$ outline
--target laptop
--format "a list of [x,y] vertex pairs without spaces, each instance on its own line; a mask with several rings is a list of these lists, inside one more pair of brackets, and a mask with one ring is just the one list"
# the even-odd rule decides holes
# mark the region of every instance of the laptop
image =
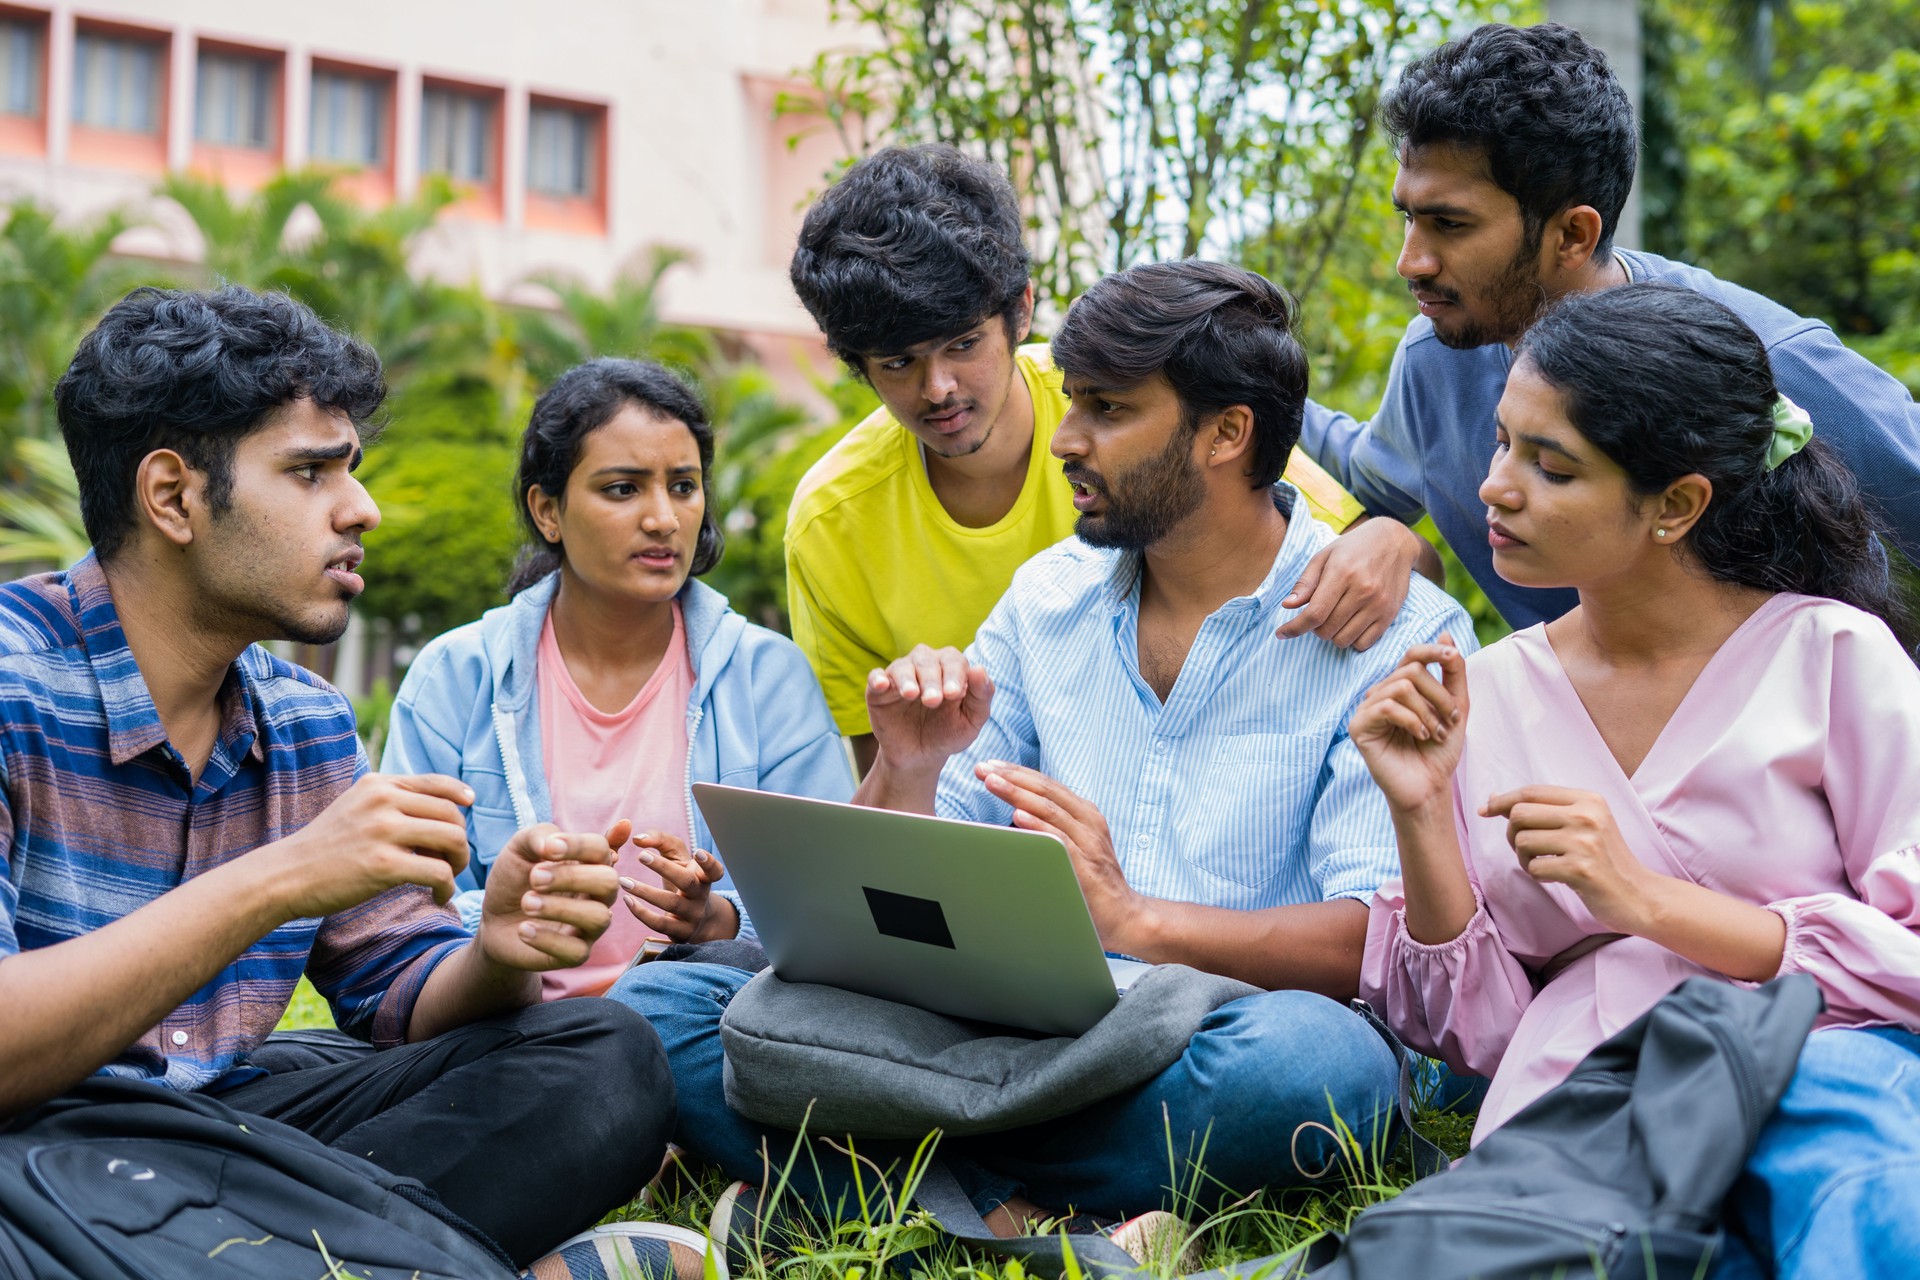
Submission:
[[747,907],[774,970],[784,980],[828,985],[907,1003],[948,1015],[1050,1034],[1081,1035],[1114,1006],[1120,991],[1151,966],[1104,955],[1064,844],[1049,834],[696,782],[692,789],[732,883]]

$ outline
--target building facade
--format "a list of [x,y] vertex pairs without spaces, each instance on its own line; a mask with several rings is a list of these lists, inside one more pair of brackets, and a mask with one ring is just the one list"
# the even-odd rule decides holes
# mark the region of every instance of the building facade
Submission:
[[820,51],[848,38],[829,23],[828,0],[338,0],[326,5],[280,5],[251,0],[93,0],[79,4],[0,0],[0,201],[29,195],[73,215],[124,206],[143,218],[119,248],[144,255],[192,262],[201,250],[189,220],[150,192],[166,171],[198,172],[242,190],[283,167],[334,166],[362,200],[407,198],[429,173],[447,174],[463,194],[420,248],[421,269],[511,298],[531,275],[559,271],[602,287],[650,245],[671,245],[692,255],[667,281],[662,308],[671,320],[728,329],[779,373],[821,356],[816,331],[788,288],[785,269],[803,204],[839,151],[839,142],[816,118],[776,115],[776,102]]

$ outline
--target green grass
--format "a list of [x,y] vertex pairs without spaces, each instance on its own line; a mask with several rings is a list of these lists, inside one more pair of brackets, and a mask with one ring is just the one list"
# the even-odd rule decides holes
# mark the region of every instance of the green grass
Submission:
[[[930,1280],[1029,1280],[1021,1264],[968,1253],[937,1231],[923,1213],[870,1187],[865,1203],[834,1219],[819,1218],[800,1208],[782,1188],[783,1176],[776,1171],[771,1178],[776,1204],[794,1225],[782,1249],[746,1274],[746,1280],[879,1280],[884,1276]],[[1208,1269],[1287,1252],[1330,1230],[1345,1231],[1359,1211],[1396,1195],[1413,1181],[1404,1142],[1391,1152],[1368,1151],[1336,1120],[1342,1143],[1342,1170],[1316,1191],[1258,1192],[1213,1213],[1186,1211]],[[645,1204],[637,1200],[608,1216],[609,1221],[656,1220],[704,1231],[728,1179],[717,1169],[677,1165],[656,1183]],[[1473,1118],[1423,1109],[1415,1118],[1420,1130],[1454,1156],[1464,1153]],[[1192,1203],[1205,1178],[1190,1166],[1173,1207]],[[899,1180],[910,1187],[918,1172],[910,1167]],[[1170,1265],[1146,1268],[1148,1274],[1171,1275]]]
[[[1019,1263],[968,1254],[932,1228],[924,1214],[879,1190],[877,1178],[864,1204],[836,1219],[818,1218],[797,1207],[794,1197],[776,1189],[776,1205],[798,1224],[781,1255],[753,1269],[744,1280],[919,1280],[1031,1280]],[[1342,1138],[1344,1169],[1319,1190],[1259,1193],[1214,1213],[1183,1212],[1194,1225],[1208,1268],[1290,1251],[1328,1230],[1344,1230],[1362,1209],[1396,1195],[1413,1181],[1403,1142],[1394,1152],[1368,1152],[1336,1122]],[[608,1221],[657,1220],[705,1232],[715,1201],[730,1182],[717,1168],[681,1165],[659,1179],[646,1205],[637,1200],[610,1214]],[[1415,1125],[1455,1158],[1465,1152],[1474,1117],[1418,1107]],[[325,1028],[334,1025],[327,1004],[303,977],[279,1029]],[[1189,1165],[1174,1207],[1191,1202],[1205,1179]],[[917,1175],[911,1168],[901,1176],[909,1184]],[[783,1178],[777,1173],[769,1181],[779,1188]]]
[[292,999],[276,1030],[296,1030],[329,1029],[335,1026],[329,1006],[304,976],[300,980]]

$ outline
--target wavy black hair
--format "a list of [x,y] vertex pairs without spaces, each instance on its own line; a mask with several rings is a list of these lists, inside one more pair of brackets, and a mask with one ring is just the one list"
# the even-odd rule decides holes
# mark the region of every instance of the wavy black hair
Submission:
[[1492,181],[1519,202],[1528,250],[1537,249],[1546,221],[1570,207],[1589,205],[1601,215],[1602,229],[1596,253],[1607,252],[1633,182],[1640,139],[1632,103],[1602,53],[1569,26],[1547,23],[1525,28],[1489,23],[1413,62],[1380,105],[1381,122],[1401,152],[1437,143],[1452,144],[1484,154]]
[[1704,476],[1713,486],[1710,503],[1680,544],[1711,578],[1773,592],[1792,592],[1836,599],[1878,615],[1910,646],[1912,616],[1890,577],[1882,544],[1884,527],[1867,504],[1851,471],[1817,434],[1797,453],[1768,470],[1777,389],[1764,343],[1731,309],[1693,290],[1655,282],[1568,295],[1548,309],[1522,339],[1516,355],[1562,394],[1571,425],[1624,470],[1635,491],[1650,497],[1689,473]]
[[1247,405],[1256,424],[1248,474],[1251,488],[1267,488],[1278,480],[1300,433],[1308,387],[1307,357],[1295,335],[1297,306],[1285,291],[1257,273],[1218,262],[1188,259],[1137,266],[1097,282],[1073,303],[1052,345],[1053,361],[1067,377],[1117,389],[1136,386],[1157,372],[1164,375],[1179,399],[1187,432],[1197,429],[1201,419],[1235,405]]
[[942,143],[882,149],[855,165],[807,211],[790,266],[792,286],[823,332],[830,349],[856,373],[865,377],[865,357],[959,334],[995,314],[1004,320],[1010,345],[1020,340],[1021,300],[1030,278],[1030,256],[1022,238],[1023,221],[1013,188],[1004,172]]
[[714,432],[698,394],[685,382],[659,364],[629,359],[599,357],[561,373],[536,402],[523,436],[515,483],[516,506],[528,537],[509,578],[508,593],[513,596],[561,567],[565,547],[547,542],[533,519],[527,500],[533,486],[556,498],[565,493],[567,481],[579,461],[586,437],[605,425],[629,404],[664,418],[685,423],[697,444],[701,470],[701,488],[707,499],[690,568],[691,576],[702,575],[720,563],[725,541],[713,506],[710,480],[715,450]]
[[76,476],[83,527],[101,561],[109,561],[120,551],[137,526],[135,480],[141,460],[156,450],[170,449],[207,476],[208,503],[216,514],[231,508],[234,448],[288,405],[303,399],[349,418],[364,441],[378,433],[375,418],[387,394],[379,360],[370,347],[325,325],[309,308],[285,295],[231,286],[207,292],[139,287],[113,306],[82,340],[53,393],[58,420]]

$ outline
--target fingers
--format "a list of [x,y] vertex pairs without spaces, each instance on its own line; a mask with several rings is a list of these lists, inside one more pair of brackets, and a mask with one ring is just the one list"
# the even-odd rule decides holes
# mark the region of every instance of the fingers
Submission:
[[616,852],[626,845],[632,837],[634,823],[627,819],[621,819],[614,822],[604,835],[609,848]]
[[521,909],[531,922],[565,926],[579,931],[582,936],[603,932],[610,917],[610,909],[618,888],[618,878],[609,875],[602,893],[598,888],[589,896],[558,893],[544,894],[532,891],[522,895]]
[[471,805],[474,799],[473,790],[457,779],[443,774],[421,774],[417,775],[368,775],[372,777],[382,777],[403,790],[420,795],[437,797],[456,805],[464,806]]
[[1509,817],[1514,807],[1521,804],[1563,806],[1575,804],[1589,797],[1592,793],[1570,788],[1542,785],[1532,785],[1493,795],[1481,806],[1480,815],[1484,817]]
[[1087,823],[1101,819],[1097,807],[1054,779],[1039,771],[1007,761],[984,761],[976,766],[976,775],[993,790],[1000,783],[1005,789],[995,791],[1011,801],[1016,794],[1023,800],[1015,806],[1059,824],[1063,819]]
[[959,649],[948,647],[936,650],[919,644],[908,654],[869,676],[868,693],[870,699],[883,704],[894,699],[907,702],[917,701],[931,710],[944,702],[961,700],[968,691],[968,662]]
[[531,861],[541,862],[567,861],[612,866],[616,856],[613,846],[601,835],[592,833],[562,832],[550,824],[541,824],[521,830],[509,844],[509,848],[519,847]]
[[[1311,558],[1291,591],[1281,602],[1281,608],[1296,608],[1309,602],[1312,598],[1322,577],[1327,559],[1333,549],[1330,545]],[[1277,635],[1284,638],[1307,633],[1307,626],[1294,631],[1300,620],[1296,617],[1278,629]]]
[[538,865],[529,873],[529,886],[536,894],[565,894],[595,899],[609,905],[614,899],[620,878],[613,868],[595,864],[563,861]]
[[590,955],[592,945],[604,931],[605,924],[585,935],[568,926],[527,920],[518,927],[517,934],[519,940],[529,948],[553,960],[552,968],[571,968],[583,963]]
[[631,886],[622,899],[630,914],[652,932],[677,942],[689,940],[695,931],[694,921],[650,903],[638,896],[635,890],[645,888],[636,882],[628,881],[626,887]]
[[1277,629],[1276,636],[1283,639],[1296,638],[1312,632],[1317,633],[1332,619],[1343,593],[1338,582],[1323,582],[1316,585],[1312,596],[1294,617]]

